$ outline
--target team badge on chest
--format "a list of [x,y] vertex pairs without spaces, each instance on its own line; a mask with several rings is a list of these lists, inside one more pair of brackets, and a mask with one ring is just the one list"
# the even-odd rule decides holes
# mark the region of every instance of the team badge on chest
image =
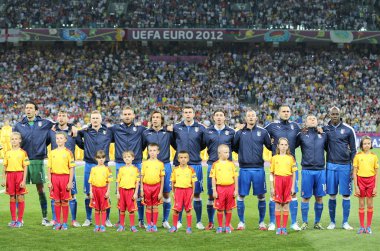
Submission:
[[318,134],[318,138],[322,138],[322,135]]
[[261,131],[257,131],[257,136],[260,137],[261,135]]
[[137,128],[135,127],[133,127],[133,131],[136,132],[137,130]]
[[229,131],[225,131],[225,135],[229,135]]
[[195,127],[194,131],[195,129],[195,132],[199,132],[199,127]]
[[291,130],[294,130],[294,125],[292,123],[290,127],[291,127]]
[[346,133],[345,132],[345,129],[341,129],[340,132],[342,134]]
[[40,120],[38,123],[39,128],[40,127],[42,127],[42,122]]

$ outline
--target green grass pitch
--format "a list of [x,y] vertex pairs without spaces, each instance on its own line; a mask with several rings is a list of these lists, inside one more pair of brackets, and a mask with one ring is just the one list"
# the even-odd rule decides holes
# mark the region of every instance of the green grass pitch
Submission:
[[[126,232],[118,233],[115,228],[108,228],[105,233],[94,233],[92,227],[86,228],[70,228],[66,231],[54,231],[50,228],[41,226],[41,212],[35,186],[28,185],[29,194],[26,195],[25,224],[22,229],[9,229],[6,224],[10,221],[9,200],[8,196],[3,193],[0,194],[0,250],[42,250],[46,249],[57,250],[99,250],[103,249],[118,250],[245,250],[369,250],[377,250],[380,246],[380,209],[380,198],[376,197],[374,203],[374,217],[372,227],[373,235],[357,235],[356,231],[359,225],[358,220],[358,199],[353,196],[349,222],[356,229],[352,231],[346,231],[341,229],[320,231],[311,229],[299,232],[290,231],[288,236],[276,236],[274,231],[258,231],[258,221],[257,198],[252,196],[246,197],[246,231],[233,231],[231,235],[223,234],[217,234],[213,231],[200,231],[195,229],[195,215],[193,219],[193,234],[187,235],[184,228],[180,229],[177,233],[170,234],[164,229],[160,227],[158,233],[148,233],[142,230],[137,233]],[[82,192],[83,176],[83,167],[78,167],[76,171],[78,179],[78,219],[81,223],[85,220],[84,197]],[[112,194],[111,201],[112,201],[111,220],[114,224],[117,220],[116,195]],[[342,216],[341,197],[339,196],[337,202],[337,227],[341,224]],[[327,227],[329,220],[326,196],[322,218],[322,224]],[[203,193],[203,214],[202,221],[206,226],[207,220],[206,206],[207,195]],[[310,207],[310,222],[314,221],[313,198]],[[232,222],[235,228],[239,220],[235,209]],[[298,219],[301,223],[301,213],[299,204]],[[380,157],[380,149],[375,149],[376,154]],[[269,221],[268,208],[265,223]],[[49,218],[52,216],[49,202]],[[163,211],[160,207],[160,217]],[[125,222],[129,222],[128,216]],[[297,159],[300,159],[299,153]]]

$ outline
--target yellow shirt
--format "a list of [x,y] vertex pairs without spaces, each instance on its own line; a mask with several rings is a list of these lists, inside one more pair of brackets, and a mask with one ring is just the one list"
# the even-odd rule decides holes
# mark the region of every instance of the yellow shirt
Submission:
[[274,173],[274,175],[283,176],[290,176],[294,172],[297,170],[296,163],[294,157],[290,155],[282,155],[276,154],[278,155],[273,156],[271,160],[271,164],[270,171],[272,173]]
[[214,163],[210,172],[210,178],[215,178],[216,180],[216,184],[219,185],[230,185],[235,183],[235,177],[239,177],[238,176],[237,170],[235,164],[231,161],[227,160],[225,161],[221,161],[219,160],[215,162]]
[[196,174],[193,168],[189,166],[183,168],[179,166],[178,166],[173,169],[171,176],[171,181],[174,183],[174,187],[179,188],[192,188],[193,186],[193,182],[196,182],[197,180]]
[[16,150],[11,150],[7,151],[4,157],[4,163],[5,171],[8,172],[13,172],[24,171],[24,168],[30,164],[29,161],[28,157],[26,152],[20,148]]
[[371,152],[367,154],[363,153],[365,152],[360,152],[355,155],[353,162],[353,166],[357,168],[358,169],[357,174],[357,176],[364,177],[371,177],[376,175],[375,169],[379,167],[378,163],[378,159],[377,155]]
[[101,166],[96,166],[91,169],[90,177],[88,182],[93,186],[99,187],[103,187],[107,186],[107,184],[113,180],[111,171],[109,167],[103,165]]
[[73,155],[70,150],[66,148],[62,149],[57,148],[51,151],[48,157],[48,167],[51,171],[51,173],[56,174],[70,174],[70,169],[74,167],[75,167],[75,163]]
[[156,159],[157,160],[153,160],[147,159],[142,165],[141,174],[143,178],[143,183],[150,185],[154,185],[155,184],[160,183],[162,175],[163,176],[165,176],[164,166],[163,162],[160,161]]
[[117,181],[119,185],[119,187],[126,189],[136,188],[136,183],[140,178],[140,174],[138,168],[132,165],[133,166],[124,166],[119,169],[119,172],[117,177]]

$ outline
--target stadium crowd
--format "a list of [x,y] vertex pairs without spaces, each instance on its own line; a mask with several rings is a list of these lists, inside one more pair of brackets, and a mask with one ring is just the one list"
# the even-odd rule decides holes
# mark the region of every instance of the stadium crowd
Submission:
[[129,2],[103,0],[94,2],[85,0],[71,1],[15,1],[5,0],[2,5],[3,17],[0,23],[2,27],[15,28],[29,28],[94,27],[102,28],[111,27],[137,27],[141,28],[182,27],[200,27],[233,28],[247,27],[259,29],[274,28],[317,29],[373,30],[378,29],[380,20],[377,11],[378,5],[377,1],[340,0],[330,1],[326,0],[316,1],[295,0],[289,1],[277,1],[273,0],[265,1],[256,0],[252,1],[239,0],[221,1],[212,0],[202,1],[198,0],[194,1],[175,0],[171,1],[158,0],[128,1]]
[[[259,111],[260,121],[264,125],[277,118],[277,109],[280,104],[287,103],[294,109],[292,120],[302,124],[306,115],[311,112],[316,114],[321,123],[326,123],[328,106],[335,105],[342,108],[343,119],[354,127],[356,131],[371,132],[379,132],[380,118],[380,107],[378,95],[380,91],[379,63],[378,50],[361,47],[338,50],[334,48],[326,49],[296,48],[286,49],[234,46],[227,50],[217,46],[211,49],[171,49],[160,47],[145,48],[136,46],[117,48],[103,44],[100,51],[96,45],[87,45],[82,48],[72,47],[39,48],[27,47],[3,49],[0,58],[0,65],[2,93],[0,97],[0,121],[7,119],[14,122],[20,119],[24,102],[35,99],[40,105],[40,112],[45,117],[51,117],[56,115],[60,107],[65,107],[74,119],[84,124],[88,122],[88,113],[95,109],[101,110],[106,120],[110,123],[118,122],[121,106],[128,105],[135,107],[138,121],[146,125],[151,110],[159,108],[165,112],[166,120],[170,123],[180,121],[180,109],[184,104],[192,103],[197,110],[196,118],[208,125],[213,111],[218,107],[223,107],[228,112],[229,124],[233,126],[240,121],[240,116],[248,104]],[[167,55],[174,51],[181,51],[181,55],[201,55],[202,61],[196,62],[187,61],[186,57],[181,57],[180,61],[166,62],[151,56],[156,55]]]

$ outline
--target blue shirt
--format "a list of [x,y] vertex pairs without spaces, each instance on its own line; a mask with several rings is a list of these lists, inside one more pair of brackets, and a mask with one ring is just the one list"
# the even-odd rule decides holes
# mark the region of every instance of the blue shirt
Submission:
[[21,134],[22,140],[21,144],[21,148],[27,152],[29,159],[34,160],[41,160],[46,158],[47,152],[47,147],[50,143],[50,131],[54,124],[51,120],[43,119],[39,116],[35,116],[34,123],[33,125],[30,125],[27,117],[24,117],[21,122],[16,123],[15,127],[13,129],[14,132],[18,132]]
[[221,131],[217,130],[215,126],[211,126],[211,127],[205,129],[204,137],[203,138],[204,144],[207,148],[207,150],[209,157],[207,162],[210,166],[211,165],[219,159],[218,154],[218,149],[219,145],[224,144],[228,146],[230,150],[230,155],[229,160],[232,160],[232,146],[233,140],[235,133],[234,129],[230,128],[231,127],[225,126]]
[[56,133],[59,132],[65,132],[67,135],[67,140],[65,144],[65,147],[69,149],[72,153],[74,157],[75,155],[75,150],[76,142],[75,138],[71,137],[71,133],[72,125],[70,124],[68,124],[68,128],[64,130],[61,130],[57,123],[56,128],[56,130],[55,131],[51,130],[50,132],[51,144],[51,150],[53,150],[57,148],[58,147],[56,141]]
[[302,159],[301,164],[303,169],[314,170],[323,170],[325,167],[325,149],[327,149],[327,133],[318,133],[315,128],[309,128],[304,132],[300,132],[297,136],[297,142],[296,147],[300,146],[302,153]]
[[122,155],[123,151],[131,150],[135,153],[135,157],[132,163],[134,164],[138,164],[142,162],[142,156],[143,146],[142,133],[147,129],[143,126],[137,126],[133,123],[129,125],[124,123],[120,123],[110,127],[110,129],[112,136],[112,140],[115,144],[115,161],[119,163],[124,163]]
[[178,152],[182,151],[186,151],[190,154],[190,159],[189,164],[197,165],[201,164],[202,160],[200,156],[200,153],[205,147],[203,143],[203,138],[205,130],[205,127],[197,122],[195,122],[190,126],[186,126],[184,122],[176,123],[173,128],[173,138],[174,136],[173,146],[176,152],[174,159],[174,165],[179,165],[178,158]]
[[149,128],[144,131],[142,135],[143,141],[143,148],[145,149],[149,144],[154,143],[158,144],[160,149],[159,154],[157,158],[164,163],[170,163],[170,147],[173,140],[173,133],[166,130],[166,128],[161,128],[161,129],[157,131],[152,128]]
[[98,131],[94,130],[91,125],[87,128],[78,131],[78,135],[76,138],[76,144],[82,149],[84,149],[84,158],[85,162],[89,163],[98,164],[95,158],[96,152],[100,150],[104,150],[106,155],[106,163],[110,162],[109,161],[109,148],[111,141],[111,136],[112,138],[111,131],[106,126],[102,124]]
[[346,124],[341,122],[336,126],[335,126],[330,122],[327,126],[323,127],[323,131],[326,132],[328,140],[327,158],[327,162],[335,164],[342,164],[344,165],[351,164],[356,153],[356,136],[354,131],[352,127]]
[[256,125],[252,129],[248,129],[246,125],[243,129],[236,131],[233,142],[233,150],[238,153],[238,160],[240,168],[262,168],[264,164],[263,155],[263,148],[264,144],[267,149],[271,149],[271,144],[270,137],[266,129],[265,129]]
[[267,125],[265,128],[268,132],[273,140],[272,149],[271,148],[272,154],[272,155],[276,155],[276,150],[279,138],[283,137],[287,139],[289,143],[289,145],[290,151],[294,158],[296,158],[295,154],[295,150],[296,146],[297,136],[300,131],[300,128],[298,124],[294,122],[283,120],[282,120],[278,122],[273,122]]

